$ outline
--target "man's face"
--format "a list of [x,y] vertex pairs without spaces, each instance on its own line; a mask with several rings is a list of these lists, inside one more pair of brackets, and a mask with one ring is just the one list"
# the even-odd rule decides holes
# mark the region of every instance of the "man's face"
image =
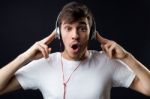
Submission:
[[72,59],[76,59],[81,58],[86,51],[87,50],[88,38],[89,40],[90,27],[88,21],[88,19],[86,18],[84,18],[80,20],[72,23],[68,23],[64,20],[63,22],[62,20],[61,29],[61,34],[63,42],[65,47],[64,52],[67,57],[68,58]]

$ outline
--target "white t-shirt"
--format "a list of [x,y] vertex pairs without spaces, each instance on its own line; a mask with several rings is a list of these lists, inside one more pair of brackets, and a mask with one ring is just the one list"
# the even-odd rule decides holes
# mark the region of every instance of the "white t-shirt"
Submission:
[[[65,79],[69,79],[68,78],[77,65],[80,64],[80,65],[78,69],[74,72],[73,73],[67,85],[66,99],[110,99],[110,92],[112,87],[129,87],[133,80],[135,76],[135,75],[131,70],[126,64],[119,60],[113,59],[108,58],[106,54],[103,52],[94,51],[90,51],[89,50],[90,54],[87,59],[85,59],[80,63],[80,61],[77,61],[67,60],[63,58],[62,59],[64,70]],[[63,83],[63,76],[61,64],[61,54],[60,52],[56,52],[49,55],[49,59],[47,60],[43,58],[32,62],[23,67],[16,72],[16,77],[23,89],[39,89],[43,95],[44,99],[63,99],[63,94],[64,90]]]

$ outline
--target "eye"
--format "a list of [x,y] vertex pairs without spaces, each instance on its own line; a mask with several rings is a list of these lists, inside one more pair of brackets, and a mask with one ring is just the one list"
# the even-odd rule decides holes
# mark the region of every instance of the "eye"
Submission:
[[66,26],[65,29],[66,33],[67,32],[71,31],[72,28],[70,26]]
[[79,29],[80,32],[87,32],[87,27],[85,26],[81,26]]

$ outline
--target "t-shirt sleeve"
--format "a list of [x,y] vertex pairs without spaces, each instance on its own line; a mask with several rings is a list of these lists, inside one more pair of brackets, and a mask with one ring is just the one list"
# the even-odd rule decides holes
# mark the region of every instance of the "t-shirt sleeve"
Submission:
[[40,79],[40,74],[41,74],[40,70],[42,69],[43,61],[42,63],[43,59],[41,59],[39,60],[33,61],[28,64],[25,66],[24,66],[18,70],[15,74],[16,77],[21,86],[24,90],[31,89],[35,90],[38,89],[38,85],[39,83],[38,79]]
[[113,87],[126,87],[126,88],[130,87],[131,84],[135,77],[135,75],[133,71],[129,68],[127,64],[126,64],[120,60],[112,60],[111,63],[111,65],[115,66],[114,67],[114,71],[112,77],[112,83]]

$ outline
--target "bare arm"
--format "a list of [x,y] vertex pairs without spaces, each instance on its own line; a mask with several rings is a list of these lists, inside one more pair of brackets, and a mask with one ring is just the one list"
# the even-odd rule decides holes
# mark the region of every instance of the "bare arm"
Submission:
[[15,76],[9,81],[9,82],[6,86],[0,93],[0,95],[10,92],[18,90],[22,88],[19,83]]
[[55,32],[54,30],[51,34],[42,40],[37,42],[26,51],[20,55],[11,62],[2,68],[0,70],[0,94],[1,94],[11,91],[21,88],[19,84],[14,75],[17,70],[29,62],[33,60],[39,59],[43,57],[46,58],[48,58],[49,53],[51,50],[52,49],[48,48],[48,44],[50,44],[55,37]]
[[136,75],[136,76],[130,87],[132,87],[130,88],[139,92],[148,96],[150,96],[150,71],[141,63],[134,57],[130,54],[127,54],[129,55],[125,58],[121,60],[123,61],[129,66],[131,66],[129,67],[133,70]]
[[97,39],[101,44],[102,49],[105,51],[108,56],[108,57],[122,60],[124,62],[130,67],[135,74],[136,76],[130,87],[134,90],[138,91],[139,92],[148,96],[150,96],[150,71],[140,62],[132,55],[124,49],[118,44],[115,42],[111,40],[109,40],[101,36],[97,33]]
[[26,60],[23,58],[22,57],[21,55],[19,56],[11,62],[5,66],[1,69],[0,70],[0,94],[7,86],[8,84],[9,86],[9,83],[13,82],[11,81],[14,76],[14,74],[20,67],[24,65],[25,62],[26,64]]

